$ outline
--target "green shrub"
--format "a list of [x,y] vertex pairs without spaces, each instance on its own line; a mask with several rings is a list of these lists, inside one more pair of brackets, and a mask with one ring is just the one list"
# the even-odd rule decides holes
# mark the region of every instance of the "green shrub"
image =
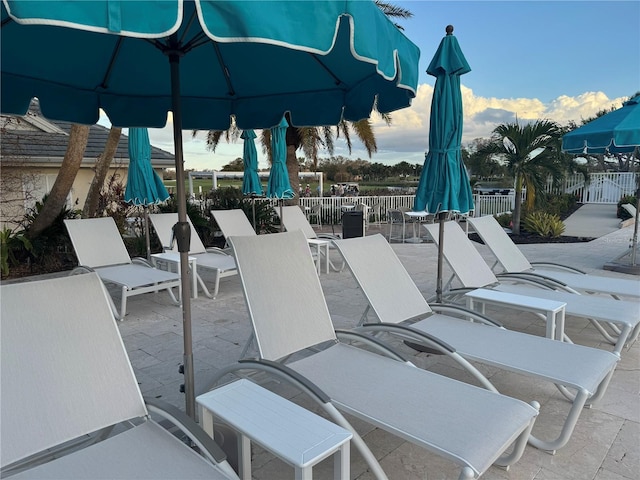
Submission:
[[623,195],[617,205],[617,217],[621,219],[621,220],[625,220],[631,218],[631,216],[626,210],[622,208],[622,205],[628,203],[634,206],[637,206],[637,199],[635,195]]
[[499,214],[493,216],[503,228],[512,228],[512,213],[503,213]]
[[576,206],[578,198],[576,195],[570,194],[560,194],[544,193],[537,197],[540,202],[540,209],[547,213],[562,217],[569,212],[573,211]]
[[564,224],[557,215],[553,215],[545,212],[538,211],[528,214],[524,219],[523,226],[528,232],[537,234],[541,236],[554,238],[559,236],[564,232],[565,228]]
[[7,277],[10,272],[10,267],[16,266],[19,262],[18,258],[22,257],[26,253],[31,250],[31,244],[28,238],[26,238],[23,231],[14,232],[12,229],[6,228],[0,231],[0,270],[3,277]]

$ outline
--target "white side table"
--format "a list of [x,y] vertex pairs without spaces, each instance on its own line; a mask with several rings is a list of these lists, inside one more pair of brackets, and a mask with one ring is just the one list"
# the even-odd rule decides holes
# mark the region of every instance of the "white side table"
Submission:
[[[166,271],[173,271],[173,267],[177,273],[180,273],[180,254],[176,252],[165,252],[161,253],[151,254],[152,263],[158,268],[166,267]],[[189,255],[188,259],[192,277],[192,298],[198,298],[198,284],[197,279],[196,258]]]
[[476,302],[480,304],[482,313],[484,313],[484,304],[490,304],[504,306],[536,313],[543,313],[546,317],[546,334],[547,338],[556,339],[562,342],[564,335],[565,311],[566,303],[559,301],[505,292],[487,289],[477,289],[465,294],[468,308],[473,311]]
[[308,244],[315,247],[317,256],[316,261],[316,266],[319,275],[322,270],[322,263],[321,258],[324,254],[325,260],[325,269],[326,273],[329,273],[329,253],[330,241],[325,239],[318,239],[312,238],[307,240]]
[[201,395],[196,398],[200,408],[200,421],[203,428],[209,435],[213,436],[213,416],[217,417],[239,433],[239,477],[247,480],[251,480],[251,463],[250,442],[253,441],[294,467],[296,480],[307,480],[312,478],[312,466],[335,453],[334,478],[348,480],[350,475],[350,456],[349,447],[352,434],[341,427],[273,393],[246,379],[241,379]]

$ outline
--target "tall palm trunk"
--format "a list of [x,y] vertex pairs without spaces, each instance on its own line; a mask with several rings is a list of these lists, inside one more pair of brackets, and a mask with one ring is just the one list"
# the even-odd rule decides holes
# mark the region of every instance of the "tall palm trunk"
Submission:
[[512,219],[512,230],[513,234],[518,235],[520,234],[520,227],[522,200],[522,191],[523,185],[522,178],[519,174],[516,179],[515,192],[514,207]]
[[71,189],[82,161],[88,140],[90,126],[73,124],[71,127],[67,150],[53,186],[45,202],[41,211],[30,227],[26,232],[26,236],[30,239],[34,239],[48,227],[52,224],[55,219],[60,213],[66,202],[66,199]]
[[103,152],[96,161],[95,167],[95,173],[88,191],[82,214],[82,218],[90,218],[95,217],[99,201],[101,191],[104,185],[105,180],[116,151],[120,139],[122,128],[112,126]]

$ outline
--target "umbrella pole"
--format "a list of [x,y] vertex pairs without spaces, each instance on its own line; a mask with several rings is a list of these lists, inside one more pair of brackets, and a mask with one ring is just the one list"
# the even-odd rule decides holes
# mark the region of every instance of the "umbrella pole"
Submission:
[[636,192],[636,196],[637,200],[636,205],[636,212],[634,226],[634,230],[631,248],[632,248],[631,257],[631,265],[636,267],[637,240],[638,242],[638,228],[640,205],[640,187]]
[[256,222],[255,203],[255,194],[252,194],[252,214],[253,224],[254,232],[256,229]]
[[284,232],[283,210],[283,200],[281,199],[279,199],[280,215],[280,232]]
[[147,205],[144,205],[144,215],[145,229],[146,251],[147,255],[146,257],[148,261],[152,261],[150,259],[151,254],[150,251],[151,250],[150,245],[149,218],[148,213],[149,212],[148,207]]
[[181,299],[183,315],[183,342],[184,346],[183,361],[184,386],[186,414],[195,420],[195,397],[192,340],[191,307],[190,301],[191,295],[191,287],[189,269],[188,253],[190,245],[190,227],[187,222],[186,205],[185,178],[183,156],[182,131],[181,129],[182,119],[180,92],[179,55],[175,53],[169,54],[171,78],[173,126],[175,157],[178,216],[178,227],[175,231],[180,255]]
[[440,212],[439,217],[439,231],[437,269],[436,301],[438,303],[442,303],[442,294],[443,272],[444,240],[444,220],[446,213],[444,212]]

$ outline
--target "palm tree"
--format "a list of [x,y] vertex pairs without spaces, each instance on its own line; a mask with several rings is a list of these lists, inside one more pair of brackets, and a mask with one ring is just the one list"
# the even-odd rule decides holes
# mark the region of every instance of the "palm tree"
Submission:
[[492,141],[481,150],[481,154],[496,158],[504,164],[508,172],[515,180],[515,201],[513,215],[513,234],[520,234],[520,227],[522,195],[523,187],[527,192],[527,208],[531,211],[534,206],[537,192],[543,190],[549,175],[556,181],[560,179],[564,171],[558,153],[558,141],[563,132],[557,123],[545,120],[539,120],[533,123],[522,125],[517,122],[498,125],[493,131]]
[[[299,164],[296,152],[301,149],[306,158],[312,160],[315,169],[317,168],[318,154],[321,150],[325,150],[332,156],[334,152],[334,138],[344,137],[350,155],[352,151],[352,136],[355,135],[362,143],[370,159],[377,150],[377,144],[370,119],[365,119],[354,122],[342,120],[334,129],[330,126],[314,127],[288,127],[286,134],[287,155],[286,162],[290,182],[293,192],[299,192]],[[208,131],[207,136],[207,149],[214,152],[220,140],[224,137],[228,142],[236,140],[240,137],[241,132],[233,122],[227,131]],[[414,15],[408,10],[380,0],[375,0],[376,5],[380,8],[387,17],[407,19]],[[270,130],[262,130],[261,143],[263,150],[271,160],[270,143]],[[391,115],[380,113],[387,126],[391,124]],[[286,113],[287,122],[291,125],[291,120]],[[395,23],[396,27],[402,31],[402,26]],[[197,131],[193,131],[191,135],[196,136]],[[298,199],[296,196],[293,201],[297,203]]]

